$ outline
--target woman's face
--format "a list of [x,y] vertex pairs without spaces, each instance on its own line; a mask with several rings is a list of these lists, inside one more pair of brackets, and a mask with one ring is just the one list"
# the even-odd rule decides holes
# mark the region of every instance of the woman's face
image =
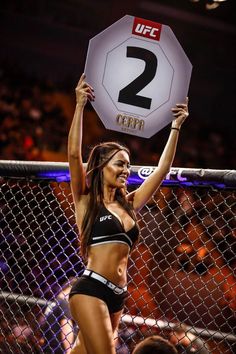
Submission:
[[124,188],[126,185],[127,178],[129,177],[130,173],[130,163],[129,156],[127,152],[123,150],[121,150],[116,153],[108,163],[104,166],[103,171],[103,178],[104,186],[106,186],[116,188]]

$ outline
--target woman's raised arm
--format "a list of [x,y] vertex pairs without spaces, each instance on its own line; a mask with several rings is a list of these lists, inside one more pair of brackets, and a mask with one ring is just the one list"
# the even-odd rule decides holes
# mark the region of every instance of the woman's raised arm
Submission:
[[86,191],[86,177],[82,159],[82,147],[83,125],[83,114],[85,105],[88,99],[93,101],[95,97],[93,92],[93,88],[85,82],[85,74],[82,74],[75,90],[76,94],[76,106],[72,123],[70,129],[68,139],[68,156],[69,166],[71,181],[71,186],[73,197],[74,202],[76,206],[80,198]]
[[175,118],[172,123],[171,127],[171,131],[167,142],[161,156],[157,167],[154,171],[142,184],[137,190],[128,195],[128,199],[133,202],[133,206],[135,211],[139,211],[148,201],[156,191],[169,171],[173,162],[176,150],[180,128],[183,123],[188,116],[188,97],[185,103],[181,104],[176,104],[176,107],[172,109],[173,114]]

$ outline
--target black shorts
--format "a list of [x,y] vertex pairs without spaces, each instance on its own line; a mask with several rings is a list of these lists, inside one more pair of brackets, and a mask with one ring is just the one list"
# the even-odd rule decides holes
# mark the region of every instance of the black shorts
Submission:
[[104,301],[108,307],[109,313],[114,313],[119,311],[124,308],[125,301],[128,295],[128,291],[125,291],[121,294],[117,294],[111,289],[106,285],[97,280],[83,274],[73,285],[69,295],[69,299],[76,294],[82,294],[91,296],[96,297]]

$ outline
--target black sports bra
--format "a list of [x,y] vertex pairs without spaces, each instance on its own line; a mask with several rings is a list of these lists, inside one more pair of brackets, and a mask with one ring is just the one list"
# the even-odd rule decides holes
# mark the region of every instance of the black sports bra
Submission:
[[88,245],[92,246],[104,244],[109,243],[122,243],[127,245],[131,248],[138,239],[139,235],[139,229],[136,223],[134,225],[130,230],[126,231],[118,218],[112,213],[102,204],[96,219],[92,228],[90,239]]

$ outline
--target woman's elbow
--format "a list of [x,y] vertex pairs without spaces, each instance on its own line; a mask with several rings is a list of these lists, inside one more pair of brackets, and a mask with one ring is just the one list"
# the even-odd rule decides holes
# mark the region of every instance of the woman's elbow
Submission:
[[69,161],[78,161],[80,158],[80,156],[77,151],[68,151],[68,157]]
[[76,146],[72,144],[68,144],[68,149],[67,151],[69,160],[70,159],[75,159],[73,160],[80,159],[81,157],[80,150],[79,152],[78,146]]
[[171,166],[170,164],[162,164],[164,165],[160,166],[159,171],[159,177],[161,181],[164,180],[165,176],[166,177],[170,170]]

